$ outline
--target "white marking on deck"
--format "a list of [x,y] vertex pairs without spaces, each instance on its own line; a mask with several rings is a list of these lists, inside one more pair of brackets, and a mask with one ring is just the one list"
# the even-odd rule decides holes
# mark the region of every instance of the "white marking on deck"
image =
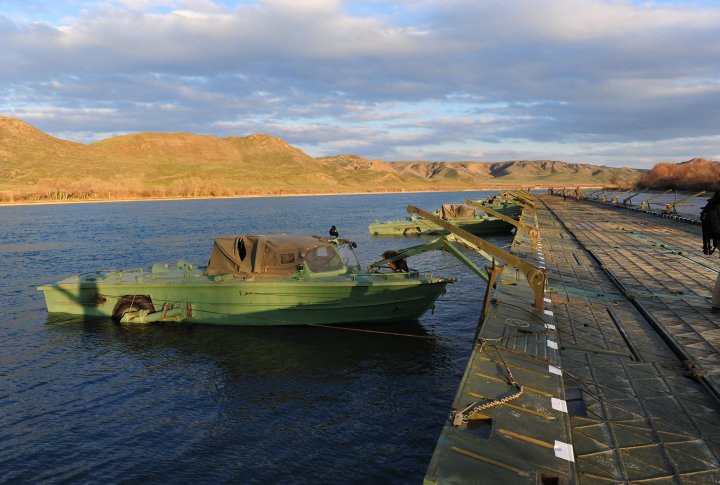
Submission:
[[561,412],[568,413],[567,404],[566,400],[562,400],[552,397],[551,400],[552,408],[556,410]]
[[554,449],[556,457],[562,459],[572,462],[574,462],[574,455],[572,446],[570,444],[556,440],[555,439],[555,444]]

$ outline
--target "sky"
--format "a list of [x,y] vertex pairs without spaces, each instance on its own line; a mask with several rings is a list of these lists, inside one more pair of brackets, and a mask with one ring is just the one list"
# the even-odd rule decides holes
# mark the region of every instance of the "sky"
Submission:
[[20,119],[56,137],[86,143],[118,135],[149,131],[209,134],[223,137],[265,133],[277,136],[315,157],[349,153],[386,160],[488,161],[553,159],[571,162],[646,168],[663,161],[679,162],[698,157],[720,160],[720,1],[547,0],[245,0],[107,0],[0,0],[0,114]]

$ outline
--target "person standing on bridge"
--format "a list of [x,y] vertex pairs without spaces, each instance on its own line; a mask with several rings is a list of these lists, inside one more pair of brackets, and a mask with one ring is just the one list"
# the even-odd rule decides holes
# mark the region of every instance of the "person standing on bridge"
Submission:
[[[703,243],[703,253],[710,256],[720,245],[720,190],[716,190],[713,196],[708,202],[701,212],[701,219]],[[715,283],[712,301],[712,313],[720,313],[720,272]]]
[[580,200],[580,195],[581,191],[579,186],[578,185],[575,189],[575,194],[577,202],[581,201]]

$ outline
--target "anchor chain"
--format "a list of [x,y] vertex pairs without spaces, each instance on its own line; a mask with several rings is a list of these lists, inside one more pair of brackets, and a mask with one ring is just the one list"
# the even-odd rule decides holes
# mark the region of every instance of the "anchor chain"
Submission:
[[[508,384],[517,391],[501,399],[494,399],[488,402],[482,404],[480,399],[473,402],[461,410],[455,411],[451,411],[448,418],[455,427],[466,425],[471,417],[478,412],[507,403],[518,398],[523,394],[524,390],[523,386],[516,381],[509,367],[502,357],[496,345],[492,345],[504,367],[507,377]],[[480,344],[481,350],[487,342],[483,339]]]
[[468,423],[468,420],[477,412],[507,403],[518,398],[523,394],[524,390],[523,386],[516,383],[512,386],[517,389],[517,392],[504,398],[498,400],[494,400],[484,404],[478,404],[480,400],[475,401],[463,410],[455,412],[456,411],[451,412],[448,419],[457,427]]

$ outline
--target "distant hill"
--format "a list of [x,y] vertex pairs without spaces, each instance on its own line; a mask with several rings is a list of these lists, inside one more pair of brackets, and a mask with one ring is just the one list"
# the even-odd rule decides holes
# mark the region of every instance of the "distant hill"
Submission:
[[630,184],[636,180],[640,172],[629,168],[618,168],[544,160],[536,161],[520,160],[518,161],[494,162],[396,162],[392,164],[404,173],[416,175],[431,179],[450,179],[477,184],[486,184],[490,181],[511,185],[519,185],[534,184],[538,185],[587,184]]
[[140,133],[114,137],[90,144],[78,143],[55,138],[19,120],[0,116],[0,201],[48,199],[105,199],[155,197],[260,195],[315,193],[330,193],[508,188],[524,185],[596,185],[633,182],[640,174],[635,170],[551,161],[465,162],[390,162],[369,159],[354,155],[315,158],[271,135],[256,134],[243,137],[221,137],[184,133]]

